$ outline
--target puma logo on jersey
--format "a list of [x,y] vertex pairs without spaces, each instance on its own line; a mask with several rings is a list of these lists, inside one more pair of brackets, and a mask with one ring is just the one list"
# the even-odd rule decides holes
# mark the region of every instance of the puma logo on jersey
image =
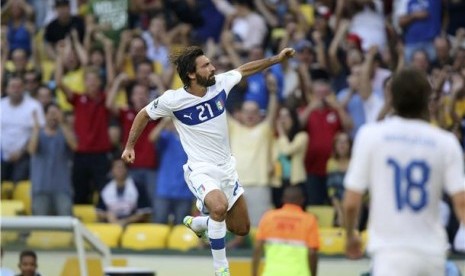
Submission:
[[158,99],[157,99],[153,102],[152,109],[156,109],[158,105]]
[[183,117],[186,118],[190,118],[188,119],[192,120],[192,113],[188,114],[190,115],[184,114]]

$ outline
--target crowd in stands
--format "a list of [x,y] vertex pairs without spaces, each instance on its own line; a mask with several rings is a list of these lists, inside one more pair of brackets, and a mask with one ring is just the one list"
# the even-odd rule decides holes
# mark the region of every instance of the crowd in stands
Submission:
[[[1,39],[1,179],[15,182],[30,179],[32,186],[32,214],[72,215],[72,204],[95,204],[100,220],[123,225],[133,222],[148,221],[180,224],[184,216],[191,212],[194,199],[184,181],[182,166],[187,158],[181,147],[178,134],[169,120],[150,122],[135,147],[136,161],[129,166],[117,160],[126,141],[135,115],[153,99],[168,90],[181,87],[182,83],[169,59],[170,53],[188,45],[201,45],[219,73],[233,69],[246,62],[266,57],[291,46],[297,51],[294,58],[241,81],[233,90],[226,104],[229,115],[230,144],[237,161],[237,169],[249,209],[252,226],[256,227],[265,212],[274,207],[281,207],[283,189],[288,186],[301,186],[306,206],[321,205],[334,206],[336,213],[334,225],[342,226],[341,202],[344,192],[343,179],[350,160],[351,142],[362,125],[394,116],[390,101],[390,76],[402,67],[411,66],[427,73],[434,91],[430,99],[430,121],[438,127],[452,131],[465,147],[465,0],[165,0],[2,0]],[[451,236],[459,226],[451,222]]]

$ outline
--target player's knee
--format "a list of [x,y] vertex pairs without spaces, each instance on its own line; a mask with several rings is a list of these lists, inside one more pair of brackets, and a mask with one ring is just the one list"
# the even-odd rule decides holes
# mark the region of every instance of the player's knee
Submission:
[[220,221],[224,220],[226,216],[227,210],[227,204],[217,203],[213,204],[209,209],[211,219],[212,218],[215,220]]

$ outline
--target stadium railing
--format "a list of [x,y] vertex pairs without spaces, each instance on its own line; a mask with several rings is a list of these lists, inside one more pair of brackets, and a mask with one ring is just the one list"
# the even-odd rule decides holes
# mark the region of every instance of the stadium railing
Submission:
[[1,217],[0,226],[1,231],[25,231],[23,230],[31,231],[36,230],[63,231],[72,232],[74,237],[74,244],[76,248],[79,263],[80,273],[81,276],[87,276],[88,272],[86,258],[85,241],[87,241],[102,257],[103,266],[106,267],[110,265],[111,257],[110,249],[89,231],[84,226],[77,218],[69,217],[45,216],[36,216],[32,217]]

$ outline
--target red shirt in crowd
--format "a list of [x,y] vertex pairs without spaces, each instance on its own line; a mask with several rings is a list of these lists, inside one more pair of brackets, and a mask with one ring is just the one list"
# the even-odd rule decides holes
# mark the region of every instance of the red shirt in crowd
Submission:
[[[150,121],[145,128],[141,134],[134,148],[135,153],[136,157],[133,164],[131,164],[130,168],[148,168],[153,169],[158,167],[158,161],[155,144],[149,141],[149,135],[156,125],[156,122]],[[135,110],[126,108],[124,109],[120,109],[119,118],[120,124],[122,128],[123,140],[123,145],[125,145],[128,139],[129,134],[132,124],[137,113]]]
[[112,149],[108,132],[110,114],[108,109],[105,106],[105,101],[106,95],[101,91],[96,98],[92,98],[85,94],[74,94],[70,102],[74,107],[74,115],[75,113],[74,125],[75,133],[77,138],[78,146],[76,152],[81,153],[101,153],[108,152]]
[[310,138],[307,150],[305,164],[307,173],[322,176],[326,176],[326,165],[328,160],[331,155],[333,147],[333,140],[336,134],[342,130],[342,125],[336,110],[326,107],[322,109],[317,109],[311,112],[308,119],[306,129]]

